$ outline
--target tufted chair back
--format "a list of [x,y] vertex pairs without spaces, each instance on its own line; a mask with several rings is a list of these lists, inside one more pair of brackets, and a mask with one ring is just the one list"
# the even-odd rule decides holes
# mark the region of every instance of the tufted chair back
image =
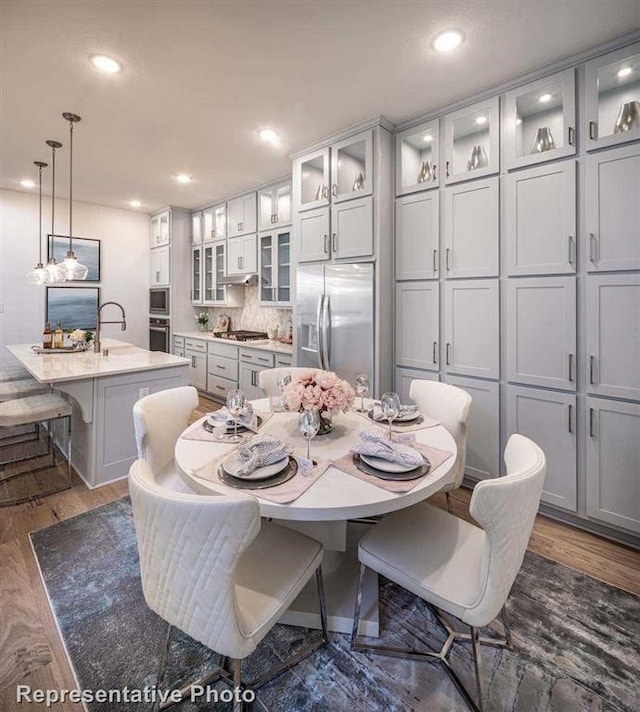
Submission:
[[165,390],[145,396],[136,402],[133,407],[133,415],[138,457],[148,462],[152,472],[159,472],[174,460],[175,445],[180,435],[188,425],[189,417],[199,402],[197,390],[190,386]]
[[257,643],[241,634],[236,615],[234,585],[235,568],[243,553],[261,529],[259,506],[254,498],[246,495],[222,496],[205,496],[168,491],[155,483],[154,476],[146,460],[137,460],[129,471],[129,484],[139,553],[143,593],[148,606],[165,620],[222,655],[242,659],[255,650]]
[[258,384],[267,397],[279,396],[280,392],[277,383],[278,377],[283,373],[290,373],[293,378],[298,372],[318,370],[306,367],[281,367],[265,370],[260,372],[258,378]]
[[546,473],[546,457],[537,444],[522,435],[515,434],[510,437],[505,450],[506,476],[484,481],[476,485],[470,503],[469,513],[483,528],[486,535],[484,568],[486,579],[482,595],[476,604],[468,609],[461,620],[472,626],[479,627],[485,626],[495,618],[504,604],[522,563],[537,512]]

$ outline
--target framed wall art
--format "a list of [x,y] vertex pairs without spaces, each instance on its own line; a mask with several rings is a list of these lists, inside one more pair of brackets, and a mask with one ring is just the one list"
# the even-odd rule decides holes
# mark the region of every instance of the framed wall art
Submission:
[[95,330],[97,325],[97,313],[99,305],[100,291],[99,287],[46,287],[46,319],[54,329],[59,322],[65,331],[73,329]]
[[[96,239],[75,237],[73,239],[73,249],[79,262],[87,266],[88,270],[87,278],[83,282],[100,282],[100,240]],[[62,262],[66,256],[69,246],[69,236],[54,235],[48,234],[48,245],[47,260],[53,258],[58,262]]]

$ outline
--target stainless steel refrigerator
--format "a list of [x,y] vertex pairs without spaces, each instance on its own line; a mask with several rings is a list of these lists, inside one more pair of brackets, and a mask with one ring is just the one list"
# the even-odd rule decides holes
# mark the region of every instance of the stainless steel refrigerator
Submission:
[[374,326],[374,264],[338,264],[322,265],[298,265],[296,281],[296,326],[297,366],[316,368],[334,371],[342,378],[353,384],[356,373],[367,372],[374,383],[375,353]]

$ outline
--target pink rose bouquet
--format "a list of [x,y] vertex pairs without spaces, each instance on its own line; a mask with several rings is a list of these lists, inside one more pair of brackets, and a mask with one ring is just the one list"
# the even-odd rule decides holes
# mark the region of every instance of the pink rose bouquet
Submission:
[[291,411],[302,411],[308,408],[315,408],[321,413],[326,412],[333,414],[346,411],[354,404],[355,392],[349,383],[339,378],[335,373],[326,371],[309,369],[294,375],[290,383],[285,386],[283,394],[287,408]]

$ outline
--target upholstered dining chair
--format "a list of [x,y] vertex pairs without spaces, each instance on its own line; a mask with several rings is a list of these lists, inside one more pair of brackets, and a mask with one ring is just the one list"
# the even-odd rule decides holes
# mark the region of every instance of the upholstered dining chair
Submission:
[[424,380],[413,380],[410,385],[410,397],[418,406],[421,412],[439,420],[442,425],[448,430],[455,440],[457,448],[457,457],[452,469],[454,480],[443,487],[442,491],[446,494],[447,506],[450,513],[452,511],[450,495],[451,491],[460,487],[463,481],[466,461],[467,437],[468,428],[467,426],[472,399],[468,393],[462,389],[446,383]]
[[293,378],[298,372],[320,370],[303,367],[278,367],[280,368],[267,369],[260,372],[258,376],[258,384],[260,388],[264,392],[267,397],[280,396],[280,391],[278,387],[278,379],[281,374],[286,373],[290,373]]
[[[546,460],[543,452],[534,442],[517,433],[510,437],[505,452],[507,476],[483,481],[476,485],[470,503],[470,514],[483,528],[471,524],[429,504],[421,503],[388,516],[368,532],[359,543],[359,559],[361,563],[351,643],[352,650],[364,650],[393,656],[427,660],[441,663],[472,710],[483,710],[479,644],[487,644],[499,647],[511,647],[510,633],[503,608],[523,560],[538,508],[546,471]],[[424,600],[446,631],[447,638],[440,651],[417,651],[365,645],[357,638],[364,576],[367,567],[386,577]],[[473,652],[477,697],[476,703],[450,665],[448,656],[455,639],[470,640]],[[479,629],[491,623],[502,611],[505,639],[479,637]],[[470,626],[470,633],[458,633],[436,609],[446,612]]]
[[[323,546],[314,539],[261,518],[257,500],[245,494],[210,496],[172,492],[159,486],[147,462],[138,459],[130,468],[129,483],[140,562],[143,593],[149,607],[170,624],[191,636],[225,658],[231,658],[232,677],[227,673],[224,659],[219,668],[194,684],[205,685],[221,676],[238,688],[245,684],[255,690],[312,653],[328,641],[327,623],[321,566]],[[253,652],[315,573],[317,583],[322,629],[322,637],[250,683],[242,680],[240,662]],[[161,668],[158,680],[160,686],[164,672]],[[189,689],[189,685],[182,689],[183,697]]]
[[186,386],[165,390],[145,396],[136,402],[133,407],[133,417],[138,457],[147,461],[159,484],[172,491],[194,492],[182,479],[174,459],[175,445],[180,435],[188,425],[190,416],[199,403],[197,391],[194,387]]

